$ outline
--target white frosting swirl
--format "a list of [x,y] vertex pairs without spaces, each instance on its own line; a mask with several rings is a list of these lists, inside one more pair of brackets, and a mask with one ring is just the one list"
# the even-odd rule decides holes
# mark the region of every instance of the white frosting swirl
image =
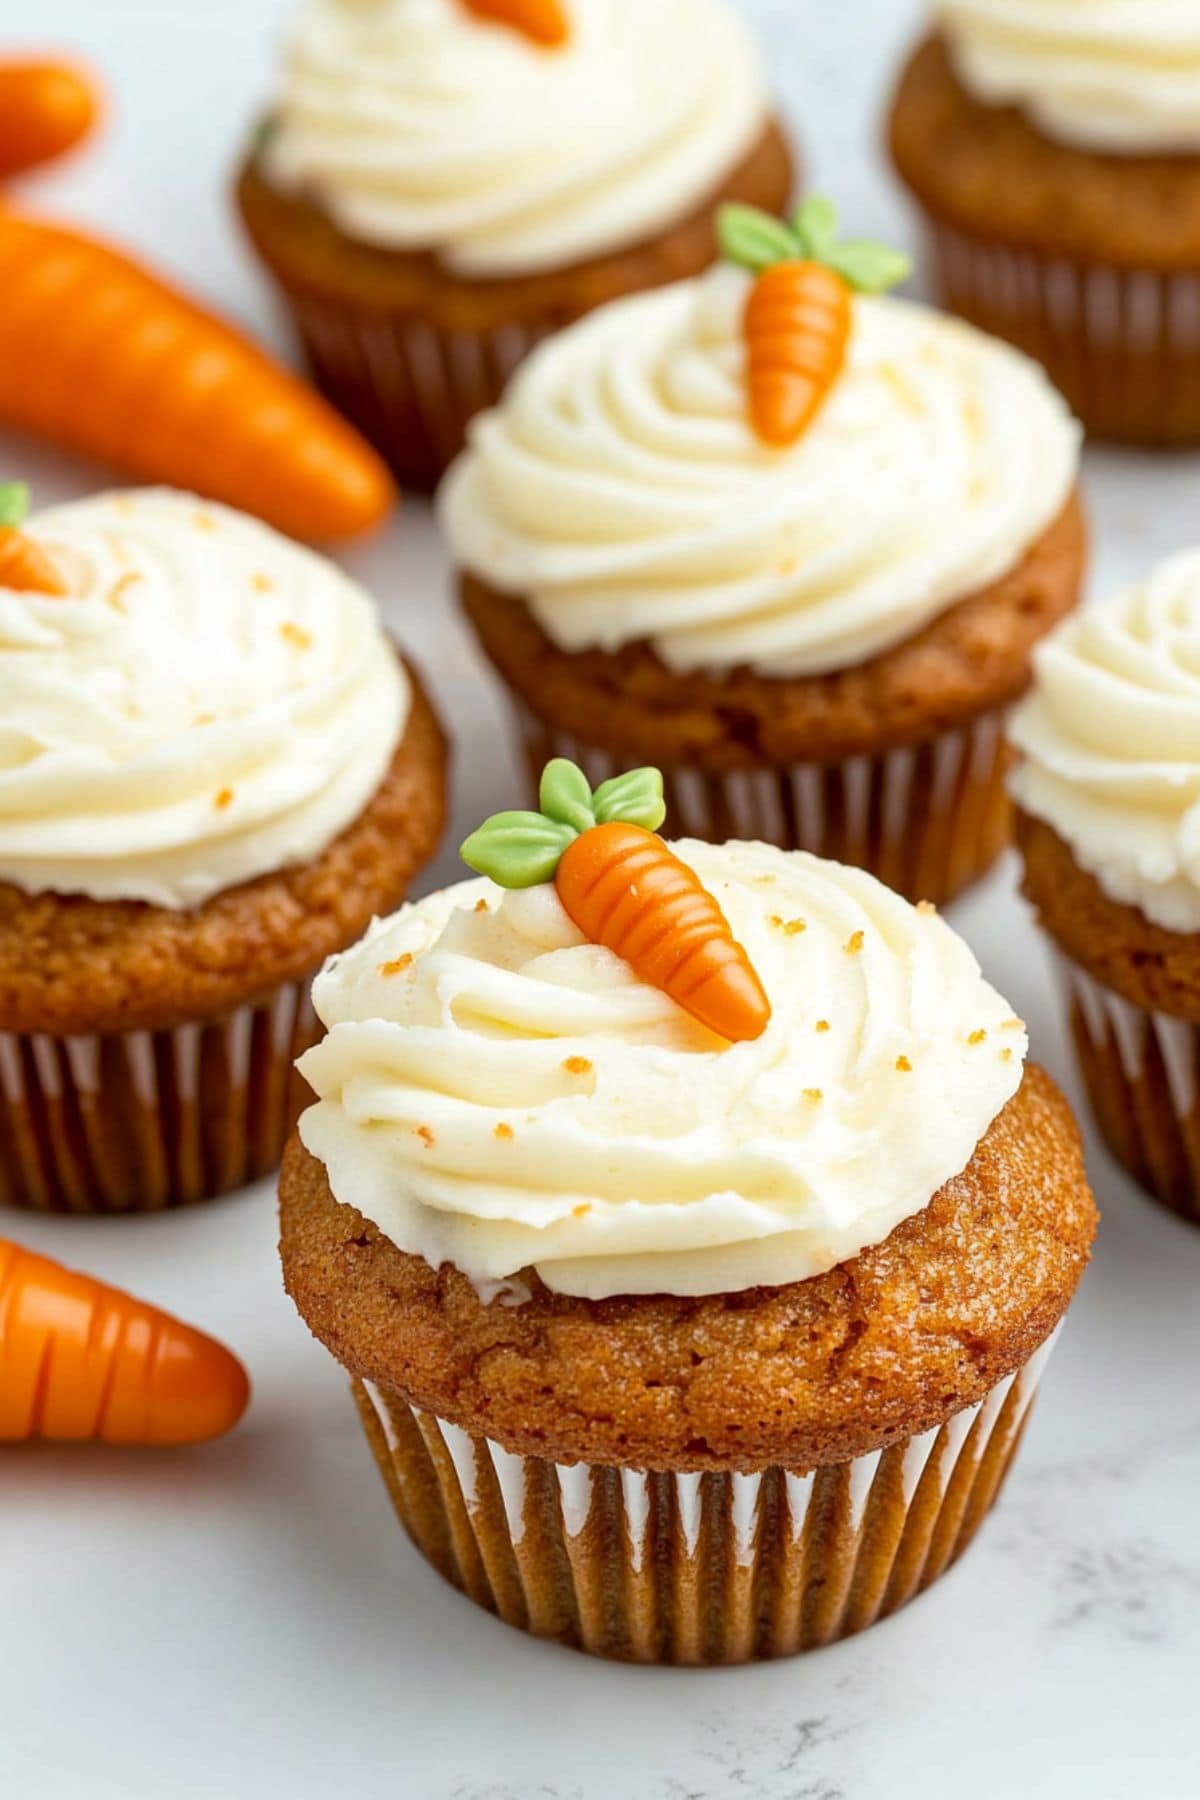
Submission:
[[811,428],[789,450],[768,449],[748,421],[742,322],[750,277],[725,266],[699,280],[610,305],[548,343],[518,372],[500,407],[474,421],[469,448],[448,476],[440,497],[440,518],[458,562],[494,587],[524,596],[542,629],[562,650],[614,649],[645,638],[672,669],[724,671],[745,664],[771,676],[809,675],[852,666],[914,635],[942,610],[1006,573],[1061,511],[1077,474],[1079,429],[1039,368],[1007,346],[930,309],[895,299],[857,299],[848,364]]
[[686,217],[707,199],[751,149],[767,125],[768,101],[757,55],[743,22],[722,0],[567,0],[571,36],[564,47],[546,50],[511,28],[480,20],[457,0],[306,0],[293,31],[282,92],[265,154],[267,171],[281,187],[309,190],[349,235],[374,245],[408,251],[438,250],[446,264],[464,276],[495,277],[534,274],[628,247]]
[[1200,9],[1194,0],[933,0],[932,13],[948,40],[955,66],[965,86],[985,104],[1018,104],[1045,134],[1069,145],[1117,154],[1182,153],[1200,150]]
[[186,908],[240,882],[319,855],[366,806],[386,772],[407,720],[409,683],[383,635],[369,596],[327,561],[243,515],[184,494],[153,490],[110,494],[44,511],[26,529],[52,555],[70,591],[62,596],[0,588],[0,879],[23,888]]
[[1013,774],[1012,787],[1020,806],[1055,829],[1112,900],[1139,907],[1150,920],[1177,932],[1200,932],[1200,549],[1168,559],[1144,583],[1069,619],[1037,650],[1035,689],[1010,719],[1010,739],[1026,757]]
[[334,1196],[358,1208],[404,1251],[458,1266],[484,1290],[533,1266],[552,1290],[596,1299],[619,1293],[701,1294],[808,1279],[880,1241],[967,1164],[987,1127],[1019,1087],[1027,1039],[1005,1002],[984,982],[969,948],[930,910],[917,910],[863,872],[760,844],[675,845],[716,897],[766,985],[774,1017],[758,1041],[725,1046],[610,952],[582,940],[550,886],[504,894],[487,881],[469,882],[404,909],[324,970],[313,996],[330,1034],[299,1065],[320,1099],[301,1119],[302,1141],[326,1166]]

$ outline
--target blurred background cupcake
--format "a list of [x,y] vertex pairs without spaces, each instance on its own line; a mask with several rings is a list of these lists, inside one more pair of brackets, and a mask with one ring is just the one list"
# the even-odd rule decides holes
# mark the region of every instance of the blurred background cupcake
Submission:
[[[595,1653],[642,1662],[727,1663],[797,1653],[853,1634],[925,1590],[970,1542],[1010,1466],[1049,1347],[1087,1262],[1095,1215],[1069,1110],[1047,1076],[1025,1063],[1025,1031],[947,924],[858,871],[762,845],[679,843],[672,850],[729,922],[771,1010],[757,1037],[729,1043],[572,918],[561,877],[516,892],[474,880],[406,908],[323,972],[314,995],[328,1034],[302,1065],[318,1096],[283,1164],[282,1249],[286,1286],[314,1332],[349,1371],[371,1445],[405,1528],[442,1575],[511,1624]],[[668,932],[659,844],[655,885],[611,868],[604,917],[623,912],[633,956]],[[603,810],[604,792],[547,814],[529,842],[571,838]],[[521,829],[508,813],[496,822],[507,846]],[[704,902],[688,901],[690,948]]]
[[444,748],[439,728],[416,680],[385,640],[369,596],[327,561],[223,506],[164,490],[117,493],[54,508],[21,523],[21,493],[4,488],[0,550],[0,1204],[57,1211],[143,1211],[204,1199],[272,1170],[304,1093],[292,1062],[318,1033],[307,990],[314,970],[400,899],[436,844],[442,820]]
[[1069,620],[1038,652],[1035,690],[1012,719],[1011,736],[1024,757],[1013,777],[1027,893],[1059,953],[1076,1047],[1097,1123],[1115,1154],[1149,1192],[1178,1213],[1200,1217],[1200,550],[1169,559],[1142,584]]
[[889,119],[894,164],[925,215],[938,286],[945,304],[1038,357],[1092,434],[1152,445],[1200,443],[1200,10],[1191,5],[1115,0],[932,0],[931,31],[903,72]]
[[[892,278],[901,264],[877,247],[838,241],[829,208],[812,199],[793,223],[734,215],[732,235],[754,269],[725,265],[688,284],[615,303],[543,347],[517,376],[500,407],[474,421],[469,448],[443,483],[438,508],[472,625],[515,699],[533,775],[554,754],[581,761],[593,782],[643,762],[664,769],[672,819],[690,836],[758,838],[863,865],[912,898],[947,899],[983,872],[1008,838],[1003,712],[1028,686],[1032,645],[1078,600],[1086,538],[1076,486],[1079,428],[1039,368],[996,340],[914,303],[850,290]],[[798,399],[812,399],[803,360],[815,351],[825,386],[803,417],[755,419],[759,400],[772,415],[799,366]]]
[[792,167],[755,47],[735,8],[722,0],[662,0],[632,7],[626,0],[550,0],[533,8],[458,0],[305,0],[295,22],[279,92],[240,178],[237,197],[250,235],[282,291],[319,384],[386,454],[403,481],[430,488],[461,445],[466,420],[496,399],[513,368],[540,338],[616,296],[692,275],[713,260],[712,205],[728,197],[780,209],[792,188]]

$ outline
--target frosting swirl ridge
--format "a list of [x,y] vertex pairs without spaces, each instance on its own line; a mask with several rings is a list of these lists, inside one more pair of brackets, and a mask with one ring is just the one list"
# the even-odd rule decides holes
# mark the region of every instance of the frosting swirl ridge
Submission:
[[567,652],[649,640],[664,663],[679,672],[748,666],[772,676],[814,675],[855,665],[905,640],[954,603],[1007,573],[1062,510],[1076,477],[1079,428],[1039,368],[1009,347],[930,309],[897,299],[856,298],[848,363],[815,422],[790,449],[772,449],[759,442],[748,419],[742,322],[751,277],[727,265],[698,280],[613,304],[545,344],[518,372],[500,406],[473,421],[469,447],[448,475],[438,500],[441,520],[458,564],[496,588],[523,596],[546,635]]
[[198,905],[220,890],[320,854],[365,807],[385,775],[406,724],[411,699],[407,678],[383,634],[369,596],[331,563],[246,516],[185,494],[152,490],[108,494],[43,511],[25,526],[62,572],[66,594],[0,590],[0,879],[30,892],[82,893],[96,900],[140,900],[177,910]]
[[1049,137],[1086,149],[1120,154],[1183,153],[1200,149],[1200,14],[1193,0],[934,0],[932,14],[946,35],[959,76],[972,93],[988,104],[1018,104]]
[[1145,581],[1065,622],[1035,653],[1035,688],[1012,716],[1008,735],[1025,758],[1011,777],[1014,795],[1026,811],[1051,825],[1112,900],[1139,907],[1148,918],[1172,931],[1200,931],[1200,549],[1165,560]]
[[571,35],[564,47],[546,50],[510,28],[482,21],[455,0],[307,0],[291,33],[283,86],[265,153],[265,166],[281,187],[310,191],[349,235],[376,246],[407,251],[436,250],[450,267],[468,278],[528,275],[626,248],[692,214],[750,151],[768,123],[767,95],[756,51],[743,22],[723,0],[567,0]]
[[582,939],[550,886],[509,893],[475,880],[406,907],[325,968],[313,996],[329,1034],[299,1064],[319,1100],[301,1119],[302,1141],[326,1166],[334,1195],[357,1207],[404,1251],[458,1266],[483,1289],[533,1267],[552,1290],[593,1298],[644,1292],[698,1294],[807,1279],[881,1240],[966,1165],[985,1130],[1019,1086],[1026,1039],[1006,1004],[983,980],[968,948],[932,911],[915,909],[865,873],[760,844],[704,845],[690,841],[674,846],[718,900],[768,990],[774,1015],[762,1038],[729,1047],[609,952]]

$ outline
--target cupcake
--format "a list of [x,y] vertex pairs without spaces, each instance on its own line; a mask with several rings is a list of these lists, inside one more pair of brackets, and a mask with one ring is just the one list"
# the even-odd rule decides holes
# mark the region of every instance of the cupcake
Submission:
[[580,761],[593,783],[645,761],[664,769],[672,819],[690,836],[756,838],[862,865],[911,898],[948,899],[986,869],[1008,837],[1002,715],[1028,685],[1032,645],[1077,601],[1084,559],[1084,526],[1077,491],[1078,427],[1039,369],[1003,344],[921,306],[873,292],[901,272],[903,261],[873,245],[839,242],[829,207],[813,198],[789,226],[739,208],[721,219],[728,262],[698,279],[612,304],[540,349],[515,379],[500,407],[482,416],[439,495],[439,516],[461,576],[462,599],[485,650],[514,697],[533,775],[551,755]]
[[724,0],[535,0],[305,0],[294,27],[279,93],[238,181],[238,200],[246,227],[293,316],[318,384],[387,456],[403,481],[430,489],[461,446],[468,418],[497,399],[511,371],[536,342],[604,302],[696,273],[713,261],[712,208],[722,198],[781,208],[789,196],[793,170],[755,48],[737,12]]
[[1040,359],[1090,432],[1115,440],[1155,445],[1200,443],[1200,11],[1188,4],[1134,4],[1117,0],[932,0],[932,29],[902,74],[889,121],[893,162],[924,215],[937,279],[945,304]]
[[1024,757],[1013,776],[1027,893],[1054,944],[1064,980],[1074,1041],[1097,1124],[1115,1155],[1150,1194],[1175,1211],[1200,1221],[1200,659],[1200,550],[1168,559],[1148,580],[1065,624],[1038,652],[1035,690],[1012,718],[1011,738]]
[[307,991],[314,970],[398,902],[434,847],[441,826],[444,750],[440,729],[415,677],[386,643],[369,597],[330,563],[240,514],[181,493],[121,492],[47,510],[21,525],[19,490],[0,494],[0,974],[0,1204],[53,1211],[142,1212],[212,1197],[271,1171],[303,1098],[293,1060],[318,1034]]
[[349,1373],[368,1438],[403,1525],[430,1563],[476,1602],[523,1629],[605,1656],[657,1663],[730,1663],[795,1653],[854,1633],[928,1587],[970,1542],[1012,1462],[1046,1356],[1086,1263],[1095,1220],[1076,1131],[1061,1095],[1026,1058],[1025,1030],[933,908],[914,908],[863,872],[763,844],[662,843],[652,771],[590,790],[577,769],[548,769],[539,814],[505,814],[468,841],[463,854],[501,879],[471,881],[401,910],[323,971],[314,995],[328,1034],[301,1064],[318,1097],[284,1156],[281,1247],[287,1287],[308,1324]]

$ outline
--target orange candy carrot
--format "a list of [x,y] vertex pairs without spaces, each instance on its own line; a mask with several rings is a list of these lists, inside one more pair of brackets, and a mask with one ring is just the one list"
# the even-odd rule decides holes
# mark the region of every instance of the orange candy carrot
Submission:
[[749,207],[729,205],[718,214],[718,234],[723,255],[757,274],[747,302],[744,322],[749,410],[756,436],[771,447],[784,448],[798,441],[822,407],[845,365],[852,330],[854,293],[881,293],[906,276],[910,262],[900,254],[866,241],[838,242],[834,208],[818,197],[811,197],[788,224]]
[[549,47],[557,47],[566,42],[569,34],[568,22],[561,0],[463,0],[467,10],[481,18],[510,26],[537,43]]
[[241,1363],[217,1342],[151,1306],[0,1239],[0,1444],[40,1439],[68,1441],[97,1440],[120,1445],[163,1446],[200,1443],[230,1430],[243,1414],[249,1397],[249,1382]]
[[468,865],[506,887],[521,888],[553,880],[565,911],[585,937],[622,957],[642,980],[660,989],[713,1032],[731,1042],[757,1039],[770,1021],[771,1008],[759,978],[716,901],[697,876],[656,833],[665,815],[660,772],[646,768],[605,782],[594,793],[575,764],[559,758],[546,766],[542,779],[539,811],[496,814],[466,841],[460,852]]
[[112,464],[136,477],[195,491],[249,511],[296,537],[320,541],[348,537],[378,522],[395,500],[395,487],[381,459],[317,394],[236,333],[120,253],[73,231],[0,210],[0,422]]
[[0,483],[0,588],[63,595],[67,589],[52,560],[39,544],[21,530],[29,509],[29,490],[23,483]]
[[99,115],[99,99],[96,87],[82,70],[65,62],[4,58],[0,60],[0,179],[7,179],[37,167],[67,152],[89,135]]

